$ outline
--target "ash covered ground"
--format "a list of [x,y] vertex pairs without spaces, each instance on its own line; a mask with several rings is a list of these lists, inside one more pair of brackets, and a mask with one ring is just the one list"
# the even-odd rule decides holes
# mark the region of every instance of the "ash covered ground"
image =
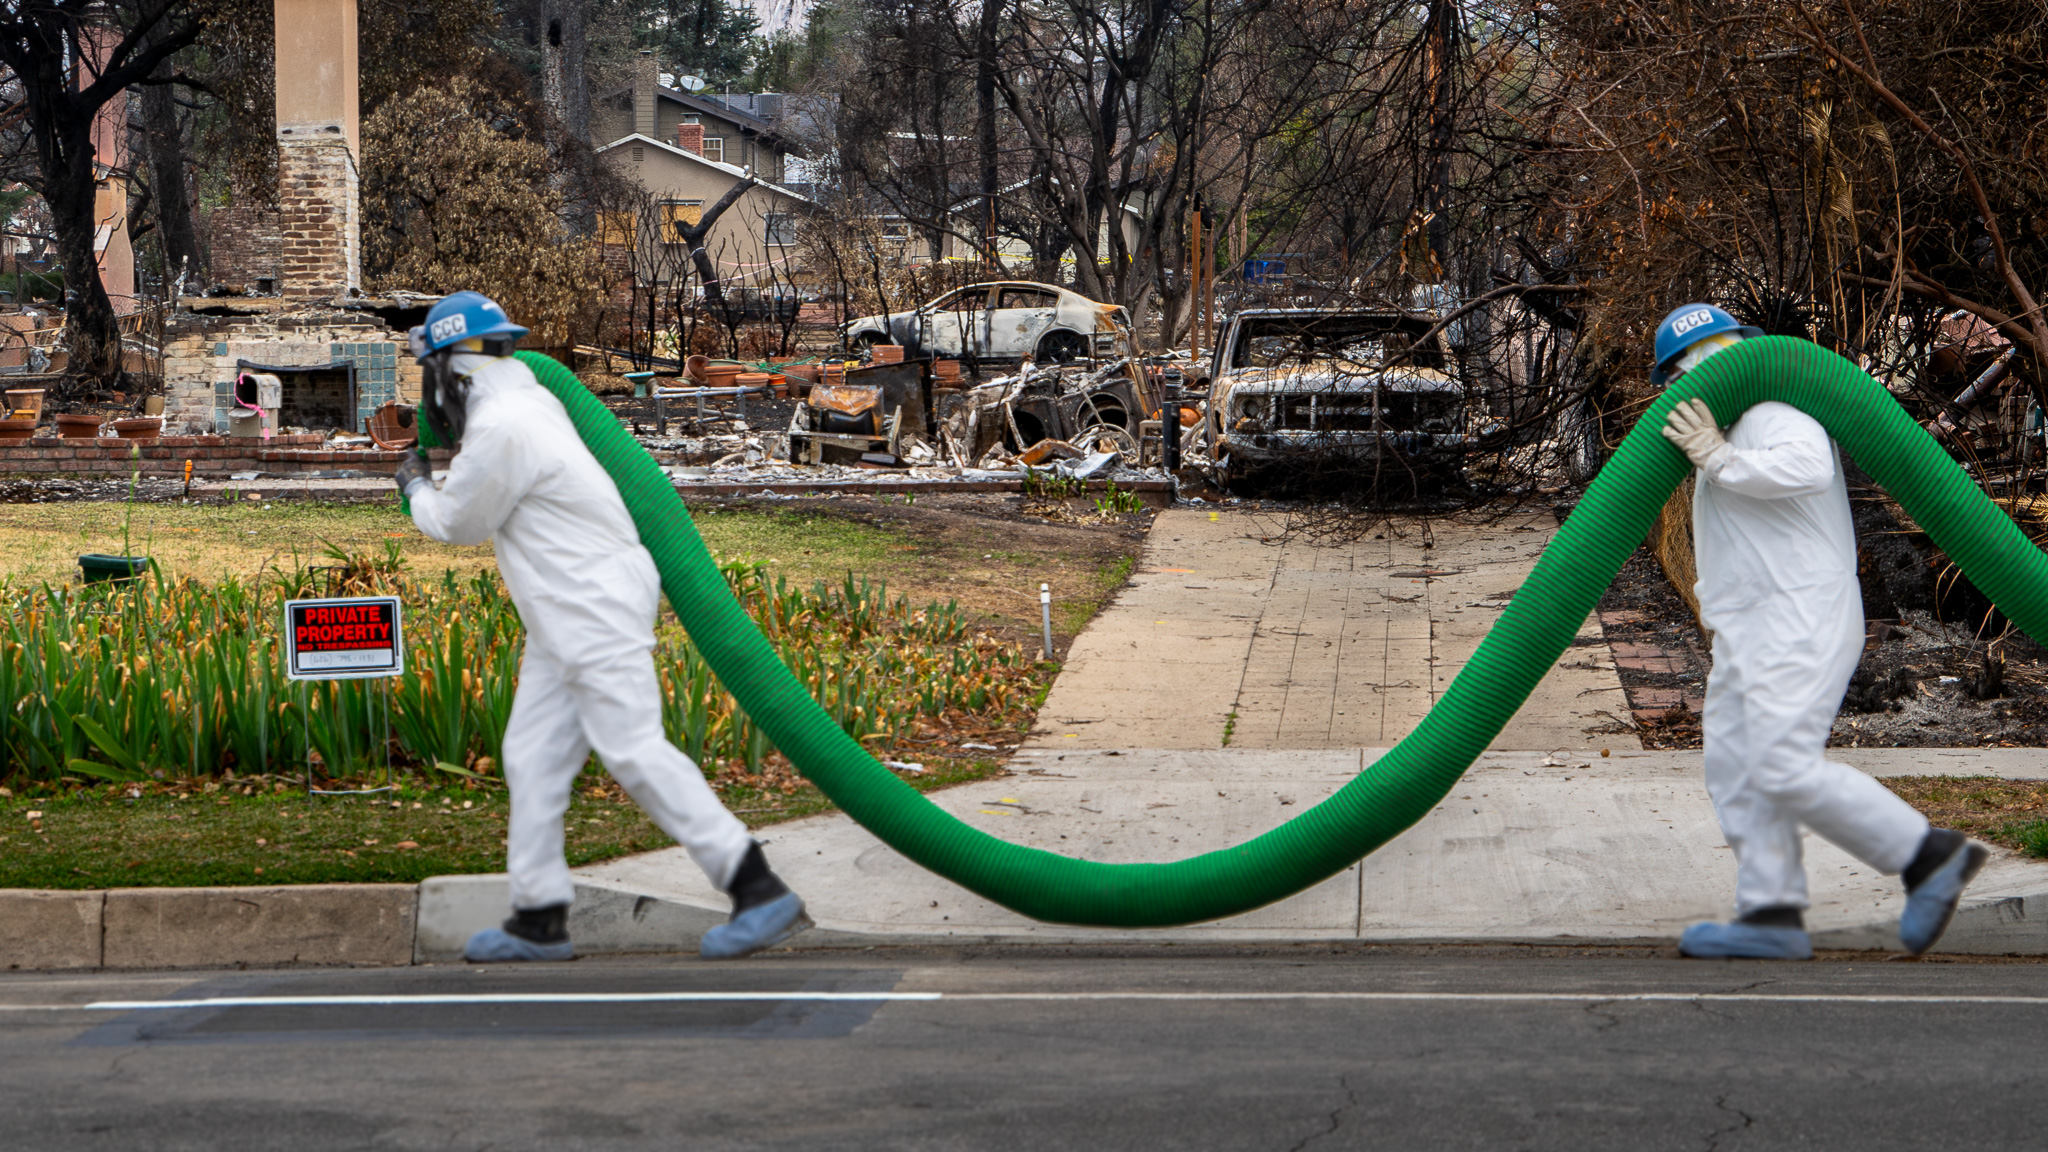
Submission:
[[[1893,506],[1871,487],[1852,488],[1868,634],[1863,656],[1832,731],[1832,747],[2048,746],[2048,653],[2014,629],[1923,535],[1900,519]],[[1604,622],[1619,614],[1625,622],[1605,624],[1609,643],[1654,645],[1670,659],[1658,672],[1621,668],[1621,677],[1632,698],[1651,690],[1677,691],[1690,700],[1703,696],[1710,663],[1709,647],[1686,606],[1646,548],[1632,556],[1600,602]],[[1639,722],[1645,744],[1661,748],[1699,748],[1699,715],[1688,708]]]

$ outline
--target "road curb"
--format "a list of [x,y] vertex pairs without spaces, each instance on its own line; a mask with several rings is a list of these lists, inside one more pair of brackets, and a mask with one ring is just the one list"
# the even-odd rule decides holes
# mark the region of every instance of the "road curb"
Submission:
[[[318,966],[392,966],[457,962],[469,933],[501,922],[509,902],[504,875],[462,875],[405,884],[91,890],[87,891],[0,890],[0,970],[135,969]],[[833,924],[828,919],[796,941],[805,950],[879,947],[992,945],[1069,947],[1152,943],[1237,945],[1350,942],[1369,944],[1468,946],[1606,946],[1672,944],[1675,940],[1637,935],[1604,937],[1554,935],[1313,937],[1276,931],[1191,928],[1121,932],[1043,925],[1024,932],[966,928],[947,933],[879,931]],[[727,918],[724,911],[597,885],[579,884],[569,926],[580,956],[694,953],[704,932]],[[2048,956],[2048,892],[1966,902],[1936,951],[1946,954]],[[1896,924],[1886,921],[1814,932],[1814,945],[1824,950],[1897,951]]]

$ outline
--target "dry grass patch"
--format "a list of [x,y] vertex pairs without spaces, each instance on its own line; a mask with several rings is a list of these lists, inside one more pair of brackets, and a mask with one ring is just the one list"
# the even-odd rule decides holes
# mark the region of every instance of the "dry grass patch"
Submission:
[[1880,781],[1938,826],[1956,829],[1986,842],[2020,850],[2031,856],[2048,857],[2048,781],[2007,780],[1995,777],[1886,777]]

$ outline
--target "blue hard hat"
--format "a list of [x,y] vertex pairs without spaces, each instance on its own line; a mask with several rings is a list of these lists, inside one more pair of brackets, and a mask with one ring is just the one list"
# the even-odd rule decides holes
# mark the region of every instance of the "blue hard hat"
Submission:
[[429,312],[424,326],[426,347],[432,352],[466,339],[493,336],[521,337],[527,334],[527,329],[512,322],[499,304],[478,292],[462,291],[450,295],[435,304]]
[[1692,345],[1709,337],[1735,331],[1746,338],[1765,335],[1760,328],[1741,324],[1725,310],[1707,303],[1691,303],[1673,310],[1658,325],[1655,341],[1655,365],[1650,375],[1652,385],[1661,387],[1669,379],[1674,362]]

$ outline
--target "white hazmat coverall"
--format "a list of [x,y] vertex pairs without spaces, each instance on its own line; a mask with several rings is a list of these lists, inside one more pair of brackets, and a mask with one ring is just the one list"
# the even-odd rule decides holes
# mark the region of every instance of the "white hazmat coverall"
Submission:
[[573,886],[564,854],[563,822],[574,780],[594,748],[610,772],[658,826],[679,842],[718,887],[725,889],[753,841],[742,823],[724,808],[694,763],[666,740],[652,650],[660,590],[657,572],[616,487],[577,435],[562,404],[516,359],[458,353],[452,369],[471,378],[461,446],[440,489],[416,484],[410,497],[413,521],[431,539],[468,546],[494,539],[497,566],[527,631],[519,682],[504,742],[504,774],[512,796],[507,855],[513,908],[534,909],[572,902]]
[[1809,901],[1801,855],[1802,824],[1884,874],[1898,874],[1912,861],[1929,827],[1927,820],[1873,778],[1852,767],[1824,759],[1826,741],[1865,640],[1853,527],[1842,468],[1832,442],[1819,422],[1789,404],[1768,401],[1749,409],[1726,433],[1731,448],[1702,468],[1694,496],[1694,529],[1702,620],[1712,632],[1712,665],[1703,712],[1706,784],[1738,866],[1737,915],[1769,907],[1806,907]]

